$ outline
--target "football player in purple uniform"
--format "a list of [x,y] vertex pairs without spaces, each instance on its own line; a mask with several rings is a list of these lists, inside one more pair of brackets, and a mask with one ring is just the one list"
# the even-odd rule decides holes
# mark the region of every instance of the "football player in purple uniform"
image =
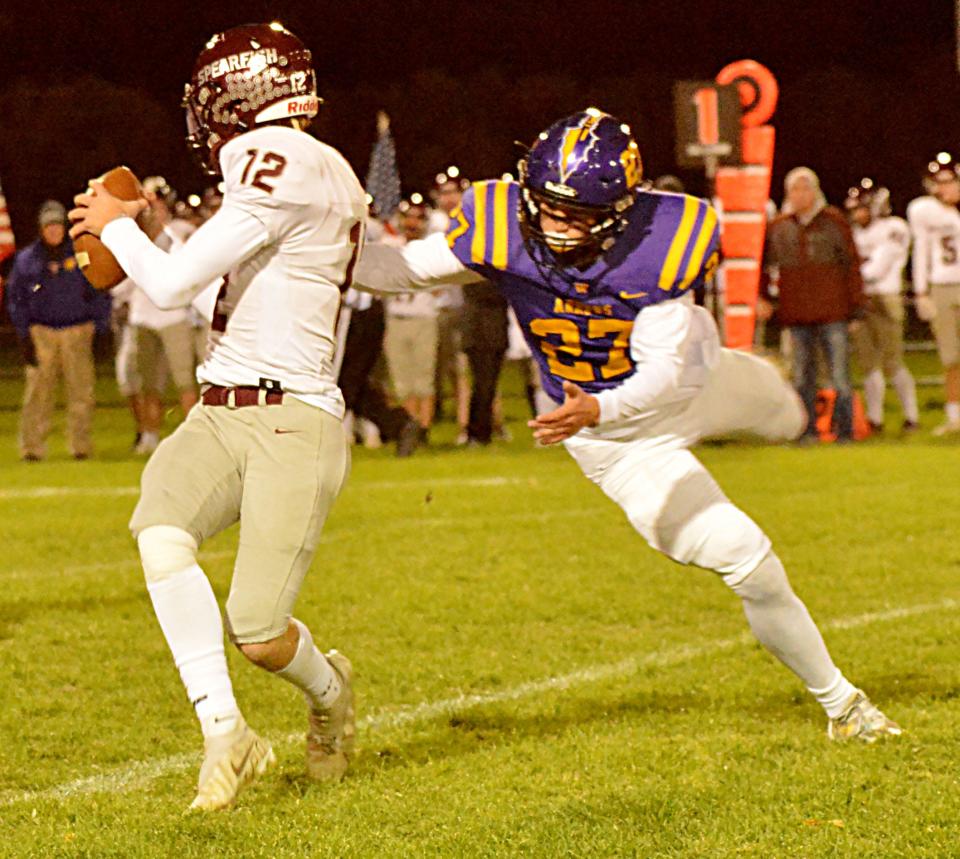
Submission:
[[721,348],[713,318],[690,300],[694,289],[713,278],[719,252],[717,212],[705,201],[689,195],[640,191],[641,158],[629,127],[593,107],[559,121],[540,134],[521,161],[519,181],[478,181],[466,193],[446,233],[410,243],[401,249],[369,245],[357,267],[355,282],[371,290],[393,292],[485,278],[498,286],[512,306],[542,372],[544,387],[558,407],[529,422],[541,444],[563,443],[587,477],[618,504],[647,543],[676,561],[716,571],[741,599],[751,629],[762,644],[796,674],[826,711],[830,738],[872,740],[901,732],[835,665],[807,609],[791,589],[783,565],[760,527],[728,499],[689,448],[701,438],[744,432],[773,441],[791,440],[802,433],[807,419],[801,402],[772,366],[754,356]]

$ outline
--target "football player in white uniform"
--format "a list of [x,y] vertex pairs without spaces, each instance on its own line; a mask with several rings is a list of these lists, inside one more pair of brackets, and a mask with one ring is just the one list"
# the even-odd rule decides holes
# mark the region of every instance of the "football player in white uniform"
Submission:
[[205,752],[193,809],[215,809],[230,805],[240,789],[275,762],[271,746],[248,727],[235,701],[225,659],[221,614],[209,582],[196,560],[202,541],[239,520],[239,546],[225,614],[230,637],[250,661],[301,688],[308,704],[307,769],[312,779],[333,781],[343,776],[352,750],[354,722],[350,661],[335,651],[323,655],[305,625],[292,617],[293,606],[317,545],[324,520],[347,475],[349,460],[342,424],[343,402],[332,372],[335,320],[361,246],[367,207],[362,187],[341,154],[302,131],[319,105],[310,51],[280,24],[241,26],[213,36],[198,57],[185,97],[190,143],[211,173],[222,173],[226,188],[222,207],[175,256],[163,253],[138,229],[132,217],[145,202],[121,203],[95,182],[90,193],[76,197],[73,233],[98,233],[126,271],[160,308],[185,307],[213,278],[224,278],[213,312],[208,356],[197,373],[202,399],[175,433],[161,444],[143,472],[141,496],[132,519],[151,599],[203,732]]
[[864,319],[853,331],[853,340],[864,374],[864,387],[868,420],[874,432],[882,432],[886,379],[890,380],[899,398],[904,414],[903,431],[918,429],[919,421],[915,381],[903,361],[903,326],[904,322],[903,275],[910,249],[910,231],[906,221],[891,214],[888,190],[865,178],[858,186],[850,189],[845,204],[851,220],[854,239],[861,259],[861,271],[867,300]]
[[933,430],[934,435],[960,433],[960,209],[960,164],[942,152],[935,161],[930,162],[924,184],[927,194],[912,201],[907,208],[907,218],[913,234],[913,288],[918,316],[931,324],[945,375],[945,422]]
[[486,278],[499,287],[515,311],[555,407],[530,422],[541,444],[563,443],[585,475],[618,504],[647,543],[678,562],[714,570],[740,598],[750,626],[759,641],[798,676],[827,713],[829,737],[870,741],[901,732],[836,666],[805,606],[792,590],[782,564],[763,530],[730,500],[688,448],[701,438],[741,431],[780,441],[798,437],[805,427],[807,414],[796,394],[773,367],[756,357],[721,348],[713,318],[690,300],[691,291],[711,278],[718,255],[718,215],[706,202],[691,196],[640,191],[640,154],[627,126],[593,108],[559,121],[538,136],[520,165],[520,182],[477,182],[466,192],[445,239],[438,234],[397,248],[371,245],[358,267],[356,279],[360,286],[387,291],[435,287],[443,282]]

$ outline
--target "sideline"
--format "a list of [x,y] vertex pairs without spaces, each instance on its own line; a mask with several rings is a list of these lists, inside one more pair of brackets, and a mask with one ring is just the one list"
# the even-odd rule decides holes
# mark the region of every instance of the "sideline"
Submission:
[[[518,478],[502,477],[468,478],[453,477],[447,478],[377,481],[367,481],[359,480],[354,484],[348,483],[348,487],[392,490],[410,488],[429,488],[437,486],[492,487],[531,483],[537,483],[536,478]],[[0,501],[43,499],[55,497],[86,496],[133,496],[139,494],[140,486],[75,487],[65,486],[39,486],[16,489],[0,489]]]

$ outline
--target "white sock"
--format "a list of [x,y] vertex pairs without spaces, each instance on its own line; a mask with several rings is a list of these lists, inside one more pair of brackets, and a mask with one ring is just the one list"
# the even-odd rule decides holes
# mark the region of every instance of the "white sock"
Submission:
[[857,690],[843,675],[838,668],[834,681],[829,685],[821,689],[810,688],[809,690],[823,707],[828,717],[832,719],[843,715],[844,705]]
[[874,369],[864,377],[864,389],[867,417],[870,422],[876,424],[883,424],[883,412],[885,389],[885,383],[882,371],[878,369]]
[[315,646],[309,629],[301,622],[294,618],[291,622],[297,626],[299,633],[299,639],[296,652],[289,664],[275,673],[302,690],[309,706],[316,710],[328,708],[339,695],[341,690],[341,684],[338,676],[321,651]]
[[960,423],[960,402],[947,402],[945,405],[945,413],[947,421],[952,424]]
[[207,578],[199,566],[195,565],[159,581],[148,582],[147,587],[157,617],[190,700],[194,707],[205,738],[232,731],[240,714],[233,692],[225,657],[222,619],[214,594]]
[[913,376],[905,366],[901,366],[894,375],[891,381],[896,391],[903,410],[905,419],[915,423],[919,422],[919,416],[916,391],[916,384]]
[[855,690],[834,665],[820,633],[805,606],[792,590],[782,564],[772,550],[754,571],[731,588],[741,597],[748,622],[755,636],[767,649],[800,678],[808,689],[826,709],[828,703],[833,706],[836,698],[842,696],[845,701]]

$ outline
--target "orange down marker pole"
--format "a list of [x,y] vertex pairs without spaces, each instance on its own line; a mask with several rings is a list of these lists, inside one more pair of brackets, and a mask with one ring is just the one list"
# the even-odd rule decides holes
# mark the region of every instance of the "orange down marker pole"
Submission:
[[718,84],[737,84],[742,108],[741,150],[743,163],[739,166],[719,167],[716,174],[715,191],[720,211],[722,262],[719,274],[724,296],[724,342],[729,348],[752,350],[756,319],[756,311],[775,139],[774,127],[764,124],[774,113],[778,96],[778,85],[773,75],[767,68],[753,60],[741,60],[728,65],[715,77]]

